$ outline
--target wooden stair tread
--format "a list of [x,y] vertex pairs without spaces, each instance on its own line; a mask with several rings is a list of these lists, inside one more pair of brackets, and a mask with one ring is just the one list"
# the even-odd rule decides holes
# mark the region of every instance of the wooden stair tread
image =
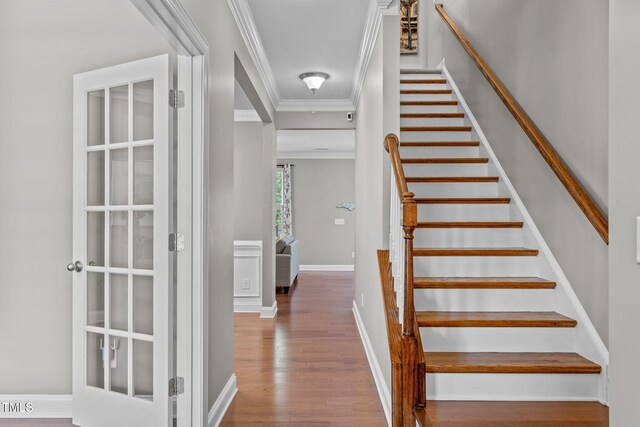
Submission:
[[415,277],[413,286],[417,289],[552,289],[556,287],[556,283],[548,280],[536,277]]
[[484,222],[462,221],[443,221],[439,222],[420,222],[417,224],[417,228],[523,228],[523,222],[509,221],[488,221]]
[[465,113],[446,113],[403,113],[399,116],[402,118],[464,118]]
[[458,101],[401,101],[400,104],[402,106],[447,106],[458,105]]
[[547,374],[598,374],[602,371],[599,365],[575,353],[557,353],[511,352],[425,352],[425,359],[428,373],[482,373]]
[[509,204],[512,200],[509,198],[416,198],[415,201],[418,204]]
[[416,318],[419,326],[424,327],[575,327],[578,321],[554,312],[450,312],[422,311],[416,313]]
[[471,126],[407,126],[405,127],[401,127],[400,130],[402,132],[470,132],[472,128]]
[[519,248],[492,248],[418,248],[414,249],[414,256],[537,256],[539,252],[537,249]]
[[495,176],[493,177],[488,177],[407,177],[406,180],[407,183],[475,183],[498,182],[500,177]]
[[489,159],[487,158],[402,158],[400,162],[407,164],[484,164],[488,163]]
[[448,83],[446,79],[401,79],[400,82],[402,84],[444,84]]
[[480,143],[477,141],[427,141],[423,142],[401,142],[399,147],[478,147]]
[[401,90],[400,89],[400,94],[426,94],[424,95],[431,94],[451,94],[453,90],[449,89],[409,89],[403,90],[405,89]]

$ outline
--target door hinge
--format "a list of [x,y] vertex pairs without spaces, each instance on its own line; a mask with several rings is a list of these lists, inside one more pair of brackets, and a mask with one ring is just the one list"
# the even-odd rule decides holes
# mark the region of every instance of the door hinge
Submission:
[[184,250],[185,248],[185,239],[184,234],[180,233],[173,233],[169,235],[169,251],[175,252],[179,252]]
[[169,380],[169,397],[175,397],[179,395],[184,393],[184,378],[182,377],[174,377]]
[[185,103],[185,98],[184,91],[178,90],[170,89],[169,94],[169,105],[173,108],[180,108],[184,107]]

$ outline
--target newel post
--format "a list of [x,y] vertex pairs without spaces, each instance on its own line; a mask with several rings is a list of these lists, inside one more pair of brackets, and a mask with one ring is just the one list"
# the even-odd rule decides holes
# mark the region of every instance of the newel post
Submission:
[[402,336],[403,384],[403,423],[405,427],[415,427],[414,409],[419,402],[420,393],[419,389],[422,384],[419,380],[420,371],[419,366],[419,353],[418,342],[415,329],[416,322],[415,317],[414,294],[413,248],[414,231],[417,225],[417,208],[413,193],[407,192],[402,195],[405,256],[404,280],[405,284],[404,297],[404,318]]

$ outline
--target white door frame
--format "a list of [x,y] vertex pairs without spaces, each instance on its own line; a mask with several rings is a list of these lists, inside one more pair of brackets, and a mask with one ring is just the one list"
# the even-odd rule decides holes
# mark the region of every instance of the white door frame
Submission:
[[205,318],[208,298],[206,289],[208,265],[205,241],[206,224],[209,120],[208,113],[208,80],[209,48],[208,43],[179,0],[130,0],[161,34],[178,54],[178,89],[184,91],[185,107],[178,110],[177,217],[177,232],[185,235],[185,249],[177,255],[178,284],[176,297],[178,310],[177,325],[177,352],[178,358],[177,375],[184,377],[185,391],[177,400],[178,427],[206,426],[208,421],[207,368],[207,322]]

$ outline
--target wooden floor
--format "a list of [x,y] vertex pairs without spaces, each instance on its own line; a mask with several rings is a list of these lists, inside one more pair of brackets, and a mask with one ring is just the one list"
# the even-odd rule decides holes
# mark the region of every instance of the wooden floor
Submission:
[[[222,426],[351,426],[374,427],[387,425],[351,310],[354,290],[353,273],[328,273],[302,272],[297,287],[292,288],[289,295],[277,294],[279,312],[275,320],[259,319],[256,314],[235,314],[235,370],[238,380],[239,391],[222,422]],[[464,402],[428,401],[427,412],[434,427],[608,427],[608,407],[595,403],[549,402]],[[0,427],[70,427],[70,420],[0,420]]]
[[259,319],[256,314],[235,314],[235,367],[239,391],[222,422],[222,426],[276,425],[281,426],[387,426],[386,421],[352,312],[352,304],[354,292],[353,272],[301,272],[296,286],[287,294],[277,294],[278,312],[275,320]]

